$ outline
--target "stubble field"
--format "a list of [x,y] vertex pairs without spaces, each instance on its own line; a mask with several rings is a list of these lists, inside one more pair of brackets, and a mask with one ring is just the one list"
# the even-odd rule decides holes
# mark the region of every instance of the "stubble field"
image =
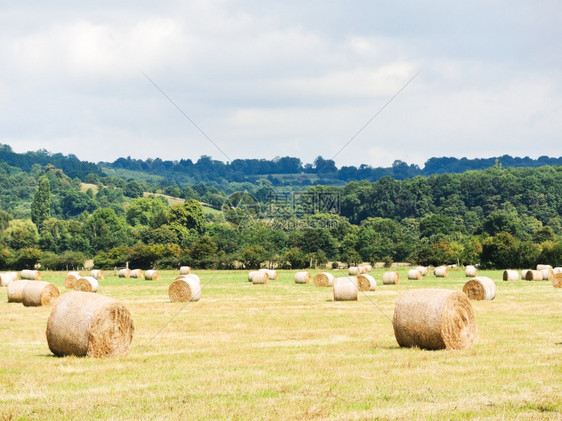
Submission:
[[[378,285],[375,292],[360,293],[359,302],[334,302],[331,289],[293,283],[294,271],[279,271],[280,277],[268,285],[249,284],[246,271],[198,271],[203,289],[201,301],[190,303],[170,303],[166,290],[178,272],[162,271],[159,282],[107,276],[97,292],[117,299],[129,308],[137,328],[127,357],[102,359],[53,356],[46,343],[45,330],[51,307],[27,308],[20,304],[6,303],[6,288],[0,289],[0,420],[34,419],[81,420],[90,419],[337,419],[562,419],[562,289],[554,289],[550,282],[502,282],[500,271],[479,272],[497,281],[496,300],[472,302],[480,336],[475,346],[465,351],[429,351],[399,348],[391,324],[395,301],[401,292],[415,288],[461,289],[467,279],[462,271],[453,271],[447,279],[429,276],[420,281],[406,281],[406,271],[402,268],[400,285],[381,285],[382,269],[373,272]],[[57,285],[64,294],[64,272],[43,272],[43,279]]]

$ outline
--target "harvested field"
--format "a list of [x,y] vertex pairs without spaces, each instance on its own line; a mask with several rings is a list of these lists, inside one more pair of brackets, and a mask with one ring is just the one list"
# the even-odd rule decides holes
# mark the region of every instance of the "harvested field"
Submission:
[[[445,288],[461,291],[466,281],[464,270],[451,270],[447,279],[431,276],[418,280],[407,280],[407,269],[400,269],[400,285],[384,285],[374,291],[359,292],[359,301],[334,302],[332,288],[318,288],[313,284],[294,284],[295,271],[278,270],[279,278],[265,287],[254,287],[243,271],[197,271],[203,289],[200,301],[187,303],[170,303],[168,287],[179,271],[160,271],[161,279],[148,282],[119,278],[108,271],[97,292],[125,304],[135,322],[135,333],[127,356],[116,358],[52,357],[44,335],[51,307],[27,307],[1,300],[0,381],[4,388],[0,398],[0,419],[193,419],[514,419],[559,420],[562,409],[560,357],[562,338],[562,289],[554,288],[550,282],[501,282],[503,271],[480,270],[478,274],[495,280],[498,296],[492,301],[471,301],[478,329],[478,341],[468,350],[427,351],[416,348],[399,348],[391,321],[398,296],[407,290],[421,288]],[[62,288],[66,272],[44,272],[41,278]],[[375,279],[382,279],[383,269],[371,271]],[[335,277],[345,276],[348,270],[332,271]]]

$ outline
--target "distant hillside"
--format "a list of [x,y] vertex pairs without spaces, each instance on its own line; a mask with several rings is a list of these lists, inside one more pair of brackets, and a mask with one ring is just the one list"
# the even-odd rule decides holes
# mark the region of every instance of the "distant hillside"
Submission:
[[562,157],[552,157],[542,156],[537,159],[513,157],[506,155],[499,157],[473,159],[448,157],[434,157],[427,160],[423,168],[398,160],[390,167],[373,167],[367,164],[337,167],[334,161],[318,156],[313,163],[303,163],[298,157],[279,157],[271,160],[261,159],[238,159],[226,163],[203,155],[195,162],[190,159],[171,160],[154,159],[140,160],[129,157],[117,159],[113,162],[101,162],[97,164],[80,160],[74,155],[53,154],[45,150],[40,150],[35,152],[15,153],[10,146],[0,144],[0,163],[4,163],[27,172],[31,171],[34,165],[44,166],[51,165],[61,170],[71,178],[77,178],[84,182],[94,183],[102,177],[113,177],[129,181],[134,180],[161,188],[172,185],[183,186],[192,186],[202,183],[215,186],[221,190],[226,183],[239,183],[248,182],[254,184],[259,180],[267,180],[274,186],[292,186],[304,188],[313,185],[341,186],[351,181],[367,180],[373,182],[387,176],[400,180],[421,176],[448,173],[460,173],[471,170],[479,170],[494,167],[534,167],[562,165]]

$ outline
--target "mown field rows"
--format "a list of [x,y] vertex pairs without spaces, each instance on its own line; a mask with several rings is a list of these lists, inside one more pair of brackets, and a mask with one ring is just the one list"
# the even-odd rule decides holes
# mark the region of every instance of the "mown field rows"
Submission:
[[[292,271],[280,271],[279,279],[264,285],[249,284],[246,272],[201,271],[202,299],[191,303],[170,303],[166,289],[177,273],[165,270],[159,282],[109,277],[100,282],[99,293],[116,298],[129,308],[137,328],[127,357],[103,359],[52,356],[44,335],[50,307],[29,308],[5,301],[5,287],[0,292],[0,419],[337,419],[562,419],[562,291],[547,282],[501,282],[501,271],[480,271],[495,280],[498,288],[496,300],[472,302],[480,336],[475,346],[465,351],[429,351],[399,348],[391,324],[395,301],[401,292],[413,288],[462,288],[467,279],[462,271],[453,271],[447,279],[429,276],[420,281],[406,281],[406,269],[400,269],[400,285],[381,285],[382,270],[373,271],[379,285],[375,292],[360,293],[358,302],[333,302],[331,289],[293,283]],[[42,279],[55,283],[63,294],[65,273],[45,272]]]

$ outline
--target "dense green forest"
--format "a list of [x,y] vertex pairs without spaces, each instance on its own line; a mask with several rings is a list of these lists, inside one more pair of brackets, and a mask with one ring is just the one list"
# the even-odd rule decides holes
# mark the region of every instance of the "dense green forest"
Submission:
[[[277,185],[265,176],[252,181],[228,181],[224,177],[217,183],[196,182],[173,185],[167,177],[151,175],[144,171],[122,168],[129,177],[121,178],[118,171],[108,174],[100,166],[82,162],[75,158],[41,152],[15,155],[8,147],[3,150],[0,164],[0,269],[19,269],[39,264],[44,268],[67,269],[81,266],[86,259],[93,258],[96,266],[102,268],[121,266],[173,268],[186,264],[197,268],[254,268],[266,262],[289,268],[302,268],[331,261],[348,263],[405,261],[417,264],[480,264],[486,268],[531,267],[541,262],[562,266],[562,165],[550,165],[533,168],[507,167],[496,159],[488,169],[396,179],[386,174],[376,181],[351,181],[342,186],[322,185],[288,187]],[[172,204],[162,194],[178,198]]]

